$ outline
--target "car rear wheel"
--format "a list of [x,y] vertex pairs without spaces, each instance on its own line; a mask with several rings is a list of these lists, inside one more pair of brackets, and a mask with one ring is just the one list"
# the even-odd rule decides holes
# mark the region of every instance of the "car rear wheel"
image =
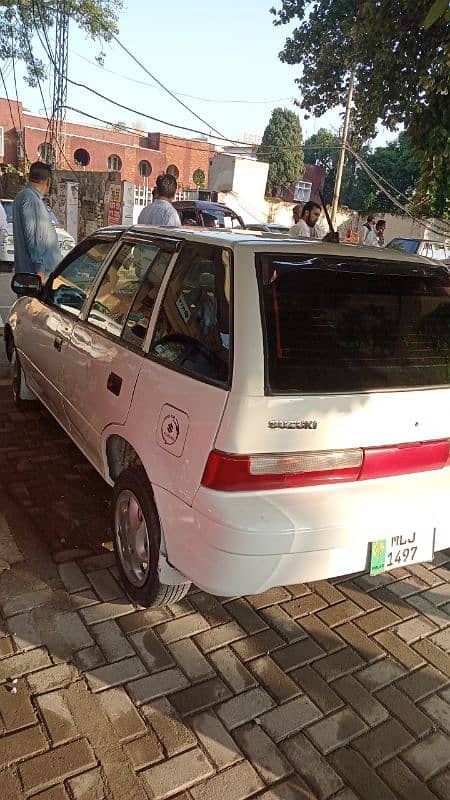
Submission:
[[128,595],[136,604],[147,607],[168,605],[176,602],[186,595],[190,587],[190,582],[173,585],[161,583],[159,579],[158,567],[161,539],[161,525],[150,485],[143,467],[130,467],[120,474],[114,486],[112,506],[112,520],[115,552],[122,581]]

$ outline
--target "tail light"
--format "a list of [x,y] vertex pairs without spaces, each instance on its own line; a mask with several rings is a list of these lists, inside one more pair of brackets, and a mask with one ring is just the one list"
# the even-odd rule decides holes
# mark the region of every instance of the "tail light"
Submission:
[[233,455],[214,450],[209,455],[202,479],[202,486],[219,491],[253,491],[300,487],[365,480],[435,470],[450,465],[450,439],[429,442],[361,449],[350,449],[334,451],[318,451],[273,455]]

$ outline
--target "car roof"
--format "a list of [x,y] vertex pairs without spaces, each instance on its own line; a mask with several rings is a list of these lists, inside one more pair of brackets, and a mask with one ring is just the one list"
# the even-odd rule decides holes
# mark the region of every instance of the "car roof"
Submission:
[[180,208],[197,208],[201,210],[221,211],[226,210],[231,211],[233,210],[224,204],[219,203],[210,201],[196,200],[185,200],[181,201],[174,201],[173,206]]
[[225,248],[250,248],[258,252],[291,253],[296,252],[336,256],[348,255],[352,257],[363,258],[373,260],[404,262],[406,257],[409,263],[442,266],[442,262],[434,261],[426,257],[391,249],[372,247],[355,244],[325,242],[319,239],[290,237],[286,234],[273,233],[262,231],[250,231],[246,229],[219,228],[202,228],[198,226],[185,226],[161,227],[145,225],[127,226],[112,226],[101,229],[97,233],[106,232],[118,234],[126,232],[161,236],[176,240],[194,241],[207,244],[221,245]]

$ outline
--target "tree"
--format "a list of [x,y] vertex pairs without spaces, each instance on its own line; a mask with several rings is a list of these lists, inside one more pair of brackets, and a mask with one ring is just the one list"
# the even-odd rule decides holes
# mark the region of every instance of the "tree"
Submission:
[[257,159],[270,163],[267,184],[267,192],[274,197],[279,189],[296,183],[302,178],[304,169],[304,161],[302,147],[302,133],[298,116],[295,112],[279,107],[273,110],[271,117],[263,135],[262,142],[257,151]]
[[336,171],[339,154],[340,141],[338,136],[324,128],[320,128],[318,132],[309,137],[305,142],[305,159],[306,163],[319,165],[325,167],[326,173],[324,187],[324,199],[329,205],[332,201],[333,193],[336,175]]
[[[10,0],[0,0],[0,61],[13,58],[25,62],[27,69],[27,78],[30,85],[35,86],[39,80],[45,77],[46,71],[44,63],[32,56],[32,39],[35,32],[39,31],[41,35],[54,25],[59,0],[24,0],[17,2]],[[112,34],[118,30],[117,25],[118,14],[122,6],[122,0],[66,0],[67,11],[71,20],[75,21],[91,38],[100,42],[109,40]]]
[[450,169],[450,110],[448,100],[449,87],[450,25],[445,14],[440,16],[426,29],[424,21],[430,8],[430,0],[386,0],[376,3],[371,0],[280,0],[282,8],[270,10],[276,16],[275,25],[283,25],[295,20],[296,26],[286,42],[279,59],[290,64],[302,64],[303,74],[296,80],[302,95],[301,106],[319,117],[330,107],[344,104],[350,70],[355,69],[355,83],[353,124],[363,140],[373,135],[378,119],[393,131],[403,123],[412,148],[421,163],[422,171],[421,191],[424,197],[423,209],[436,214],[450,214],[445,186]]
[[118,121],[108,125],[108,128],[116,132],[127,132],[128,128],[128,126],[126,122],[122,121]]

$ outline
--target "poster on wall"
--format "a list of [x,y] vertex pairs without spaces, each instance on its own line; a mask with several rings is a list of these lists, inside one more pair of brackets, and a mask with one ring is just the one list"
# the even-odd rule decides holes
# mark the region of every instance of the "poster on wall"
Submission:
[[107,209],[107,225],[114,225],[121,224],[122,218],[121,188],[121,183],[114,183],[109,186]]
[[79,212],[78,199],[79,187],[78,183],[72,182],[67,182],[66,187],[66,230],[77,242],[78,238],[78,220]]
[[133,216],[135,196],[135,187],[134,183],[127,181],[123,181],[123,191],[122,224],[126,226],[133,226]]

